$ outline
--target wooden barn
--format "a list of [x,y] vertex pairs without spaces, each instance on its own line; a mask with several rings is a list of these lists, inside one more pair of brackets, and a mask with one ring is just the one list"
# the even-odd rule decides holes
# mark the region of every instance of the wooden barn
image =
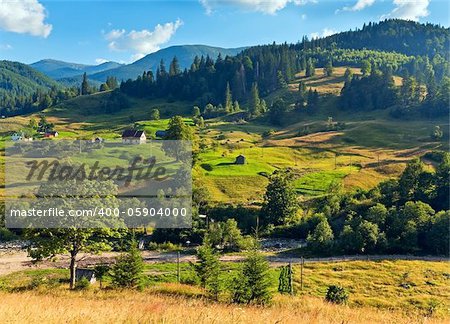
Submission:
[[235,164],[239,165],[243,165],[246,164],[246,159],[244,155],[239,155],[236,157]]

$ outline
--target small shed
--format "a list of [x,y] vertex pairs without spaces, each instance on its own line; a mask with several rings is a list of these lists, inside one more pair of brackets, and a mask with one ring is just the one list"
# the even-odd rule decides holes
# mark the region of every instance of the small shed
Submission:
[[81,268],[77,268],[75,273],[76,281],[78,281],[82,279],[83,277],[87,279],[90,283],[90,284],[94,284],[96,281],[95,273],[93,269]]
[[235,164],[239,165],[243,165],[246,164],[246,159],[244,155],[239,155],[236,157]]

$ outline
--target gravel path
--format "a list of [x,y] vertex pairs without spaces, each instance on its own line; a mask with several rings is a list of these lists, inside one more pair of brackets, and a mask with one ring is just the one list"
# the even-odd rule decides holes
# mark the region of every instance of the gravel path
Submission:
[[[0,251],[0,276],[19,271],[29,269],[62,268],[67,268],[69,264],[69,260],[67,256],[59,256],[52,261],[46,260],[34,264],[25,251]],[[344,256],[324,258],[312,258],[304,259],[304,263],[319,262],[339,262],[361,260],[412,260],[435,261],[449,261],[449,259],[440,257],[428,256],[390,255],[376,255],[372,256]],[[114,259],[119,253],[115,252],[107,252],[100,255],[80,255],[79,267],[85,267],[94,265],[100,263],[112,263]],[[145,263],[172,262],[176,262],[177,258],[177,253],[165,253],[145,251],[142,253]],[[290,262],[295,263],[301,263],[301,258],[296,257],[269,255],[268,259],[272,266],[279,266]],[[221,261],[232,262],[240,262],[245,256],[237,255],[226,255],[221,257]],[[194,255],[180,255],[180,262],[194,262],[196,259]]]

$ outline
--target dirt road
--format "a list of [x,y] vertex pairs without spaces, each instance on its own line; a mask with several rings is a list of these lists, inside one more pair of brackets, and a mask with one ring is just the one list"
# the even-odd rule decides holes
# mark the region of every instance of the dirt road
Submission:
[[[19,271],[29,269],[62,268],[68,268],[69,262],[68,257],[64,255],[56,257],[54,260],[45,260],[34,264],[25,251],[0,251],[0,276]],[[414,260],[437,261],[449,261],[449,259],[439,257],[427,256],[422,257],[405,255],[375,255],[373,256],[344,256],[324,258],[312,258],[304,259],[304,263],[319,262],[338,262],[360,260]],[[86,267],[101,263],[112,263],[118,254],[117,252],[107,252],[100,255],[80,255],[79,260],[79,267]],[[142,253],[145,263],[172,262],[176,262],[177,258],[177,253],[166,253],[145,251]],[[269,255],[267,257],[272,266],[279,266],[290,262],[295,263],[301,263],[301,258],[285,256]],[[245,257],[241,255],[226,255],[221,257],[221,261],[232,262],[239,262]],[[182,255],[180,257],[180,262],[192,262],[196,260],[195,255]]]

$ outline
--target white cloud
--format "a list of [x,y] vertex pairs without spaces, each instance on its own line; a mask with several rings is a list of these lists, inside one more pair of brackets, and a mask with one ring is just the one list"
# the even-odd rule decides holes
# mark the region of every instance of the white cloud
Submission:
[[52,30],[52,24],[46,24],[45,20],[47,16],[46,8],[36,0],[18,0],[14,1],[8,0],[0,0],[0,29],[12,32],[24,34],[24,33],[45,38],[48,37]]
[[[350,7],[345,7],[341,9],[344,11],[359,11],[364,9],[364,8],[372,6],[374,4],[375,0],[358,0],[354,5]],[[339,9],[338,11],[340,11]]]
[[101,64],[108,62],[109,62],[111,61],[104,58],[98,58],[96,59],[95,60],[96,64],[100,65]]
[[114,51],[130,51],[134,53],[132,57],[133,60],[139,59],[148,54],[159,50],[161,45],[169,41],[178,29],[183,23],[179,18],[177,21],[167,23],[163,25],[159,24],[155,26],[154,30],[150,31],[146,29],[139,31],[133,30],[128,32],[124,29],[119,29],[113,30],[105,34],[105,39],[109,41],[108,47]]
[[431,0],[393,0],[393,3],[396,7],[388,14],[382,16],[381,19],[392,18],[397,18],[417,21],[421,18],[425,17],[429,15],[428,7]]
[[247,10],[252,11],[261,12],[265,14],[274,14],[278,11],[284,9],[290,2],[298,6],[304,5],[308,3],[317,3],[317,0],[198,0],[205,9],[207,14],[211,14],[213,12],[214,8],[225,5],[232,5],[240,7]]
[[324,28],[321,33],[317,32],[314,32],[310,34],[310,39],[313,39],[321,37],[325,37],[330,36],[337,33],[337,32],[329,28]]
[[0,50],[10,50],[14,48],[9,44],[0,44]]
[[301,17],[302,20],[306,20],[307,19],[307,15],[306,14],[302,14]]

